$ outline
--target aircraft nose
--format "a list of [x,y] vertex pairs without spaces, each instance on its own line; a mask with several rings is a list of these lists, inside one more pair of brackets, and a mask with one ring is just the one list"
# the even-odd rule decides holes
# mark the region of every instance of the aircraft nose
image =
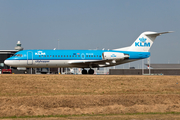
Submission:
[[11,61],[7,60],[6,61],[5,59],[4,64],[9,65],[11,64]]
[[5,60],[4,63],[5,64],[7,65],[7,60]]

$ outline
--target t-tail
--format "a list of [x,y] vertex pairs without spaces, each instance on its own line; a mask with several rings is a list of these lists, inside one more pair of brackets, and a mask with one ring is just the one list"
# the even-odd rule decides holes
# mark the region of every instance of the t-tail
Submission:
[[150,49],[156,37],[162,34],[170,33],[174,31],[169,31],[167,32],[160,32],[162,33],[154,32],[143,32],[135,41],[131,46],[123,48],[117,49],[115,50],[122,50],[133,51],[148,52]]

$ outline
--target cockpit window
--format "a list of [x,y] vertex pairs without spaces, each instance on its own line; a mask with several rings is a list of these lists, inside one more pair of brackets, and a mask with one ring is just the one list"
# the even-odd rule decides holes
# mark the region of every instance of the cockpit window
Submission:
[[17,57],[22,57],[22,54],[15,54],[12,56]]

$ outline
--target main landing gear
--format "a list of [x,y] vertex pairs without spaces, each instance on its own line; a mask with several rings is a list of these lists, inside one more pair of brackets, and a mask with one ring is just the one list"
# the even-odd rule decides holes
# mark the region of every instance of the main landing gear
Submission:
[[83,69],[82,72],[82,74],[87,74],[87,70]]
[[87,73],[87,70],[83,69],[82,72],[82,74],[94,74],[94,70],[93,69],[89,69]]

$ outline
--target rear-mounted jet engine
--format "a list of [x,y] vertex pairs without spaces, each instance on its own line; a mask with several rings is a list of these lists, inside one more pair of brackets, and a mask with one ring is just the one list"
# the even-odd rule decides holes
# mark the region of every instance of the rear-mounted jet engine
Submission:
[[105,52],[101,54],[103,55],[102,56],[104,60],[117,60],[120,59],[118,60],[123,59],[128,59],[129,57],[129,55],[123,53],[113,52]]

